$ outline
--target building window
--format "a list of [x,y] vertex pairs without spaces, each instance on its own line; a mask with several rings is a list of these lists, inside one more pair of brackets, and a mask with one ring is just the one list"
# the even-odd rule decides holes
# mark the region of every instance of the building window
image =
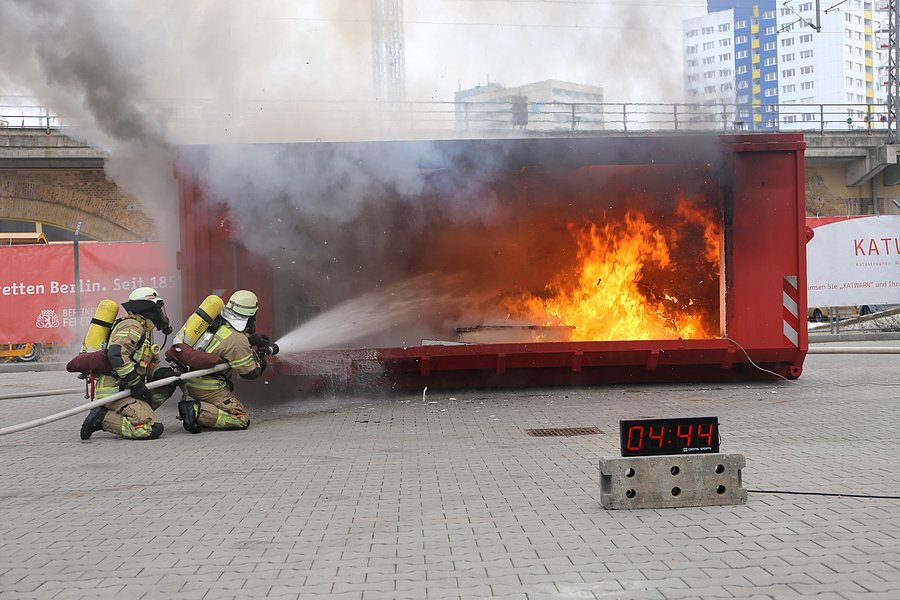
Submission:
[[704,42],[702,46],[703,50],[709,50],[715,47],[715,42],[709,41],[711,42]]
[[776,64],[778,60],[774,57],[769,57],[765,59],[764,64],[766,66],[772,66]]
[[703,73],[703,78],[705,79],[709,79],[714,78],[716,74],[715,71],[707,71]]
[[690,67],[694,67],[698,66],[699,62],[695,59],[689,59],[687,62],[687,66]]
[[710,27],[703,27],[702,30],[702,34],[704,35],[708,35],[713,33],[714,29],[712,26],[708,26]]
[[745,19],[741,20],[739,20],[735,21],[735,29],[740,29],[747,28],[748,26],[748,21]]
[[738,45],[742,44],[746,44],[748,40],[748,36],[746,35],[742,35],[740,36],[736,36],[735,39],[735,44]]
[[732,75],[732,73],[731,69],[720,69],[718,74],[722,77],[728,77]]
[[800,52],[800,57],[801,59],[812,58],[813,56],[813,50],[805,50]]
[[748,72],[748,66],[746,65],[741,65],[736,67],[735,71],[736,75],[744,74]]
[[693,54],[697,53],[698,48],[695,44],[695,46],[688,46],[686,50],[688,54]]
[[729,47],[731,44],[731,39],[729,38],[726,38],[719,40],[719,46],[722,47]]
[[784,69],[782,72],[782,77],[789,78],[789,77],[793,77],[795,74],[795,69],[791,68],[792,69]]
[[813,65],[808,65],[800,68],[801,75],[802,74],[808,74],[813,73],[814,69]]
[[765,29],[764,34],[768,36],[775,35],[776,31],[776,29],[774,26],[770,26]]
[[812,11],[813,9],[813,3],[811,2],[806,2],[799,5],[799,10],[802,11]]
[[746,50],[740,50],[735,53],[736,60],[737,59],[743,59],[748,57],[748,51]]
[[782,88],[782,92],[786,94],[795,92],[796,87],[795,84],[787,84],[789,85],[784,85]]
[[776,17],[776,13],[773,9],[768,11],[764,11],[762,14],[762,18],[765,19],[775,19]]
[[799,36],[799,42],[802,43],[807,43],[812,42],[813,38],[812,34],[807,34]]
[[749,86],[749,82],[745,81],[740,81],[739,83],[738,81],[736,88],[739,90],[743,90],[748,88]]
[[789,62],[794,60],[794,56],[793,52],[788,54],[784,54],[782,58],[783,63],[784,62]]
[[704,57],[701,62],[705,65],[713,64],[714,63],[716,59],[712,56],[707,56],[709,57]]
[[781,40],[781,46],[783,47],[792,46],[794,43],[794,38],[785,38]]
[[730,61],[731,59],[731,53],[724,53],[719,55],[719,61],[722,62]]
[[718,31],[721,32],[726,32],[731,31],[731,24],[729,23],[723,23],[718,26]]
[[720,91],[724,92],[732,90],[732,86],[733,87],[731,83],[725,83],[720,85]]
[[801,82],[800,87],[801,90],[810,90],[814,89],[814,82],[810,81],[806,81],[808,82]]
[[773,41],[769,41],[764,44],[764,51],[768,51],[775,50],[776,48],[776,43]]
[[764,91],[764,96],[767,97],[772,97],[777,95],[777,89],[775,88],[769,88]]

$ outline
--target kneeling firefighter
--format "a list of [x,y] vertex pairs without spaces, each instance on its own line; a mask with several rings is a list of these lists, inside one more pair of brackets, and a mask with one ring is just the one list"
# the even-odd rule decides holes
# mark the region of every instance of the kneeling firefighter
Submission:
[[155,412],[174,392],[176,384],[149,390],[145,382],[175,376],[172,368],[158,365],[159,346],[153,343],[152,334],[154,327],[168,336],[172,331],[165,309],[163,300],[153,288],[143,287],[134,290],[122,305],[127,314],[112,325],[106,353],[113,371],[99,375],[95,389],[96,399],[103,399],[126,389],[130,390],[130,396],[90,410],[81,428],[81,439],[88,440],[94,432],[101,429],[124,438],[133,439],[156,439],[163,433],[163,424],[157,421]]
[[[201,428],[220,429],[245,429],[249,427],[250,420],[245,408],[233,393],[232,370],[243,378],[250,380],[260,377],[266,368],[265,355],[275,353],[268,337],[255,331],[255,322],[258,305],[257,295],[247,289],[234,292],[210,326],[207,334],[198,344],[196,349],[218,356],[229,365],[228,369],[218,373],[187,380],[184,384],[191,399],[184,399],[179,404],[179,413],[185,429],[192,433],[199,433]],[[258,347],[257,352],[251,346]]]

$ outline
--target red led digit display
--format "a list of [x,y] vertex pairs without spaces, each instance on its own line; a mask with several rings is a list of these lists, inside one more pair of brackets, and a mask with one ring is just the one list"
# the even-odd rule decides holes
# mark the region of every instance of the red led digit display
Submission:
[[627,433],[625,446],[628,451],[640,452],[643,443],[644,426],[636,425],[629,428]]
[[659,432],[655,435],[654,435],[652,426],[650,426],[649,429],[648,437],[652,440],[658,441],[656,448],[663,448],[664,444],[664,434],[665,430],[664,427],[660,427]]
[[620,433],[621,453],[623,457],[634,456],[700,453],[719,453],[719,433],[717,417],[690,417],[684,418],[626,420],[620,421]]

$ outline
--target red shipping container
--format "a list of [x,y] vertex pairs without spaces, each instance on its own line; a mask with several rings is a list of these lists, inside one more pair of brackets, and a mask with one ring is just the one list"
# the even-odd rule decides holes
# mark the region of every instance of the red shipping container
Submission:
[[[419,244],[402,258],[407,276],[416,279],[435,273],[460,274],[473,297],[493,297],[495,314],[505,313],[507,321],[480,319],[457,321],[452,334],[430,343],[353,344],[281,356],[278,371],[321,384],[381,383],[397,388],[592,384],[617,382],[732,380],[800,376],[807,349],[806,315],[804,144],[801,134],[750,134],[742,135],[679,135],[348,143],[309,143],[245,148],[290,157],[294,165],[339,166],[335,156],[352,156],[352,168],[367,172],[417,172],[421,185],[401,193],[428,215],[472,192],[465,184],[478,179],[478,193],[491,198],[491,214],[447,220],[425,231],[409,230]],[[225,295],[242,286],[261,293],[260,329],[284,337],[297,322],[295,297],[307,282],[293,281],[273,269],[275,256],[250,252],[243,243],[241,205],[210,201],[206,183],[191,168],[216,153],[216,147],[183,148],[178,168],[182,234],[179,258],[185,311],[214,291]],[[370,206],[397,201],[398,189],[373,185],[363,191]],[[255,209],[253,227],[265,227],[286,214]]]

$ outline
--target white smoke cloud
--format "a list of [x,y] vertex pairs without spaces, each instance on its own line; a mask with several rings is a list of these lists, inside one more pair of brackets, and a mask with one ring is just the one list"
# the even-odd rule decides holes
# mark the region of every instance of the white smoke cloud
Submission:
[[[288,272],[299,261],[298,273],[317,283],[305,292],[328,303],[404,275],[404,258],[425,242],[437,217],[482,220],[493,214],[492,191],[481,182],[504,157],[482,156],[483,163],[468,169],[466,177],[442,181],[453,190],[438,209],[424,205],[421,195],[430,164],[449,164],[463,157],[434,158],[435,147],[421,142],[410,156],[386,147],[381,162],[363,158],[352,148],[330,150],[303,161],[279,145],[247,146],[245,142],[368,140],[401,135],[384,127],[372,102],[370,1],[366,0],[322,0],[314,2],[231,0],[4,0],[0,5],[0,94],[25,92],[50,106],[73,135],[110,151],[107,173],[120,187],[141,202],[174,254],[178,244],[177,186],[171,171],[177,154],[183,168],[208,189],[210,197],[230,203],[240,222],[241,243],[264,255],[277,256],[275,267]],[[605,87],[608,100],[675,101],[681,95],[678,64],[680,35],[671,24],[700,10],[666,8],[665,20],[652,0],[611,2],[482,2],[449,0],[405,5],[407,99],[450,103],[459,83],[468,88],[489,76],[509,86],[552,78]],[[222,144],[200,151],[182,144]]]

